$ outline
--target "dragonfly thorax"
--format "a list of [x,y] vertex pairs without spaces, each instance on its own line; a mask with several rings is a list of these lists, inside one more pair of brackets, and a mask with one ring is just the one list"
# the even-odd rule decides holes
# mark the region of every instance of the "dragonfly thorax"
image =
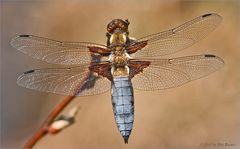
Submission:
[[128,75],[129,70],[127,69],[129,69],[127,65],[129,61],[130,57],[126,52],[123,47],[115,47],[113,50],[112,54],[111,54],[109,59],[112,64],[112,75],[115,76],[124,76]]
[[115,45],[120,45],[125,44],[127,40],[127,36],[126,33],[122,33],[119,32],[115,33],[111,35],[109,40],[110,44],[110,45],[114,46]]
[[112,58],[112,62],[115,67],[123,67],[127,65],[129,59],[125,53],[121,55],[113,55]]
[[127,65],[130,57],[126,51],[125,49],[127,41],[129,40],[128,33],[128,27],[129,23],[127,20],[115,19],[108,24],[107,29],[107,44],[109,48],[110,48],[112,52],[109,58],[110,62],[112,63],[112,67],[111,72],[113,76],[127,76],[129,73],[129,69]]

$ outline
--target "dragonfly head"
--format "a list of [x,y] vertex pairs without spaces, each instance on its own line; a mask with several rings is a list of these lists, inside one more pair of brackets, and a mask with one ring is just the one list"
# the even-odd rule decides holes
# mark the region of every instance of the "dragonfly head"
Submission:
[[119,19],[115,19],[111,21],[107,26],[107,32],[110,34],[112,34],[116,32],[120,32],[124,33],[122,32],[128,33],[128,25],[130,24],[128,20],[127,19],[125,20]]
[[128,27],[129,23],[128,20],[116,19],[112,20],[107,26],[107,35],[106,33],[108,40],[108,45],[110,44],[115,45],[122,44],[126,43],[128,37],[127,37],[129,33],[128,31]]

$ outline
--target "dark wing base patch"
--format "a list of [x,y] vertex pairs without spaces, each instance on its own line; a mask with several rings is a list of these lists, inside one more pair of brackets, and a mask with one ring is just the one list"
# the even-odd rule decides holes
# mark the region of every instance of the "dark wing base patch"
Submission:
[[130,62],[128,66],[129,66],[130,70],[129,76],[131,80],[131,78],[132,78],[136,75],[141,72],[143,72],[143,69],[149,66],[150,64],[150,62],[148,61],[131,60],[130,61]]

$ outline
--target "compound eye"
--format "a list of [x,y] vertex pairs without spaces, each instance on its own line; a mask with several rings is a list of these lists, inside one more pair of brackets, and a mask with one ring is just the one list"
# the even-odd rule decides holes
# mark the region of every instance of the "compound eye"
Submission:
[[107,28],[108,32],[110,32],[114,29],[113,28],[112,24],[109,24]]
[[127,24],[128,26],[130,24],[128,20],[129,19],[125,19],[125,21]]

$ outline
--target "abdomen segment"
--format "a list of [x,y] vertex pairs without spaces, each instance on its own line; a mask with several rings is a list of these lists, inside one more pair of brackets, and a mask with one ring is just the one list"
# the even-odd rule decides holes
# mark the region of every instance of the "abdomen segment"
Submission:
[[132,84],[128,76],[124,77],[120,76],[122,77],[115,77],[113,78],[112,87],[112,100],[113,110],[115,118],[116,123],[121,134],[124,139],[125,143],[128,143],[128,139],[131,133],[132,127],[133,129],[134,113],[134,104],[133,89]]

